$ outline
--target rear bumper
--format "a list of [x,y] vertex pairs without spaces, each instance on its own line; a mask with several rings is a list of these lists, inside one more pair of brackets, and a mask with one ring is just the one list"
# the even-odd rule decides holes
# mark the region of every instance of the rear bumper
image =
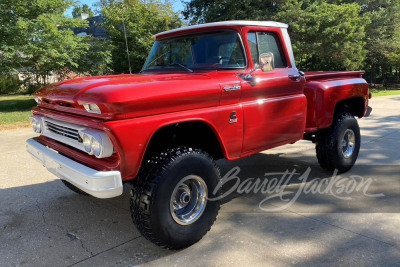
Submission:
[[119,171],[98,171],[76,162],[64,156],[32,139],[28,139],[27,142],[27,151],[37,160],[42,163],[45,168],[58,177],[69,182],[83,191],[97,198],[109,198],[118,196],[122,194],[123,188],[121,174]]

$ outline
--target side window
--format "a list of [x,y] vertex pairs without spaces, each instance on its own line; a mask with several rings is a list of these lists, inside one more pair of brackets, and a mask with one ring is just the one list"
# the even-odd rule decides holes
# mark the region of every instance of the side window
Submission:
[[256,68],[258,68],[259,56],[257,45],[257,37],[255,32],[253,32],[248,34],[248,39],[250,46],[251,53],[254,64]]
[[248,38],[252,55],[253,61],[256,68],[258,68],[259,56],[261,54],[271,52],[274,56],[274,62],[275,68],[287,68],[287,63],[283,53],[282,47],[279,39],[277,35],[273,33],[260,32],[256,33],[253,32],[248,34]]
[[261,54],[269,52],[273,52],[274,58],[275,68],[283,68],[287,67],[286,61],[284,56],[280,42],[276,34],[270,33],[258,33],[257,35],[259,44],[258,42],[259,53]]

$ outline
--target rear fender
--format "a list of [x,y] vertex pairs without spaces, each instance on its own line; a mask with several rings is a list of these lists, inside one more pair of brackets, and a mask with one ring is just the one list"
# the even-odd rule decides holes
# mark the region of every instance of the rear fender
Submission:
[[361,118],[365,115],[367,109],[368,103],[369,88],[367,82],[361,78],[343,78],[345,79],[318,81],[311,81],[306,84],[304,92],[307,98],[307,113],[306,132],[313,132],[319,129],[327,128],[331,126],[337,112],[340,112],[340,109],[347,106],[352,114]]

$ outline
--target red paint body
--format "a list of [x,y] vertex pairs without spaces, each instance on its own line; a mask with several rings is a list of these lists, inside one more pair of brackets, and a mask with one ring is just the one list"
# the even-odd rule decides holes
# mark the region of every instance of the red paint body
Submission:
[[[292,80],[287,76],[298,74],[298,70],[294,66],[280,28],[273,28],[246,26],[221,26],[181,31],[157,37],[159,39],[194,33],[225,29],[237,31],[242,39],[248,63],[245,70],[204,71],[192,73],[181,71],[173,73],[153,73],[85,78],[73,80],[48,86],[35,94],[43,103],[33,110],[34,114],[106,131],[115,147],[116,153],[110,158],[98,159],[83,152],[66,146],[45,137],[37,137],[40,142],[81,163],[97,170],[120,170],[124,181],[129,181],[136,177],[148,146],[155,133],[164,127],[187,122],[202,122],[212,129],[220,144],[226,159],[233,160],[255,154],[266,149],[297,141],[303,138],[305,133],[312,133],[331,126],[336,106],[340,101],[356,98],[362,98],[364,102],[364,115],[368,102],[369,87],[362,77],[363,72],[308,73],[298,80]],[[289,68],[277,69],[269,74],[258,70],[251,75],[258,80],[254,85],[242,78],[254,69],[247,34],[252,31],[268,31],[276,33],[283,45],[283,49]],[[86,103],[94,103],[100,107],[102,114],[90,114],[82,107]],[[241,86],[241,91],[227,92],[223,89],[237,84]],[[237,123],[229,123],[231,112],[237,112]]]

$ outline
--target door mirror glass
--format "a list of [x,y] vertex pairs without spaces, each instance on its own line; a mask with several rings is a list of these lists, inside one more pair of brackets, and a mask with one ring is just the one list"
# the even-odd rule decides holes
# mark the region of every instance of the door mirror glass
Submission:
[[259,58],[259,65],[262,71],[265,72],[270,72],[274,71],[274,56],[272,52],[268,52],[266,53],[262,53]]

